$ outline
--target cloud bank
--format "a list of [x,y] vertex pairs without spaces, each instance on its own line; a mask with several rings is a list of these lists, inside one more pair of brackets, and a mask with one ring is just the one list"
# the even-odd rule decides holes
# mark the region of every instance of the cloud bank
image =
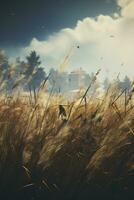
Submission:
[[[67,28],[60,30],[60,31],[49,36],[47,40],[43,41],[38,40],[37,38],[33,38],[29,46],[23,49],[24,54],[28,53],[32,50],[36,50],[40,55],[43,62],[43,66],[47,69],[50,69],[51,67],[58,68],[60,64],[64,59],[68,52],[72,51],[69,61],[66,66],[66,70],[70,71],[81,67],[90,73],[90,72],[95,71],[99,68],[103,69],[102,70],[102,75],[111,77],[119,72],[123,75],[127,74],[132,78],[134,78],[134,57],[133,53],[134,35],[134,0],[117,0],[117,4],[120,8],[119,13],[114,13],[110,16],[101,14],[94,18],[88,17],[82,20],[79,20],[74,28]],[[81,48],[76,48],[78,46]]]

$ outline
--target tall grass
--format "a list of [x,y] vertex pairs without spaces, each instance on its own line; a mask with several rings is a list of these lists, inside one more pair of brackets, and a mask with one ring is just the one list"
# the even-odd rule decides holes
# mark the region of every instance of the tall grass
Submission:
[[[28,94],[21,93],[19,96],[13,93],[9,96],[1,96],[0,101],[0,193],[1,199],[79,199],[96,199],[102,197],[106,199],[131,199],[133,195],[134,173],[134,137],[133,133],[134,127],[134,113],[132,105],[129,102],[124,105],[124,96],[111,84],[108,89],[101,99],[97,99],[94,94],[88,98],[86,92],[82,97],[71,102],[67,102],[63,97],[50,94],[44,97],[41,90],[32,92]],[[63,105],[67,114],[66,118],[59,117],[59,105]]]

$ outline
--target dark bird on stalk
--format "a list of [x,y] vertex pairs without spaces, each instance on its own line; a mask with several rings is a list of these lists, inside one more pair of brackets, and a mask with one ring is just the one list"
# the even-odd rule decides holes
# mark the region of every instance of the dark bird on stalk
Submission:
[[63,117],[64,115],[64,117],[68,116],[66,114],[66,112],[65,108],[61,105],[59,105],[59,118],[60,116]]
[[94,119],[96,117],[98,110],[98,109],[93,113],[91,115],[91,119]]

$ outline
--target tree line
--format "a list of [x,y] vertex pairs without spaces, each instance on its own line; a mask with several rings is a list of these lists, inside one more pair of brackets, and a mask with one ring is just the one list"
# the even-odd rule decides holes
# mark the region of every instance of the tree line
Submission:
[[[35,52],[37,51],[31,51],[31,53],[27,56],[26,57],[25,61],[21,61],[20,58],[17,58],[15,63],[13,64],[12,65],[7,56],[4,52],[5,51],[0,50],[0,90],[2,91],[7,90],[5,91],[10,91],[15,88],[19,86],[20,86],[25,90],[36,90],[45,79],[47,79],[47,74],[44,69],[41,65],[40,56]],[[120,90],[125,89],[129,90],[131,86],[131,81],[129,77],[125,75],[125,78],[121,81],[118,77],[117,82],[118,87]],[[60,75],[57,70],[56,70],[52,68],[49,72],[49,83],[51,87],[56,83]],[[105,91],[108,87],[110,82],[108,78],[106,78],[103,83],[103,87]],[[89,75],[89,80],[93,75],[91,74],[91,77]]]

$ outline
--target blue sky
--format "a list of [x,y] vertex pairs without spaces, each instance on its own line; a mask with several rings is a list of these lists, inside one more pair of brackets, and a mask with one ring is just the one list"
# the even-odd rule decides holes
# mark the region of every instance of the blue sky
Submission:
[[23,46],[29,43],[30,40],[34,37],[40,39],[44,39],[54,32],[56,32],[63,28],[68,27],[72,28],[76,25],[77,21],[89,16],[94,17],[100,14],[100,13],[105,14],[109,14],[117,10],[116,4],[114,0],[18,0],[1,0],[0,9],[0,25],[1,29],[0,34],[0,47],[4,47]]
[[[24,33],[20,31],[20,35],[15,37],[15,39],[11,38],[10,42],[6,44],[7,41],[3,39],[3,46],[11,56],[20,56],[25,57],[32,50],[36,50],[41,57],[42,65],[47,72],[52,67],[60,70],[60,65],[64,62],[64,58],[69,55],[68,61],[64,67],[64,70],[71,71],[81,67],[89,73],[94,72],[101,68],[101,77],[107,76],[111,78],[116,77],[120,71],[122,77],[127,74],[132,78],[134,78],[134,58],[133,54],[134,34],[134,0],[117,0],[75,1],[53,1],[50,2],[46,1],[41,1],[47,3],[46,7],[41,4],[34,4],[34,8],[29,5],[27,10],[26,8],[26,17],[29,12],[32,25],[29,20],[22,18],[23,23],[21,27],[25,26]],[[36,32],[32,27],[38,25],[39,31]],[[18,15],[15,11],[16,18]],[[45,14],[43,16],[43,10]],[[81,48],[77,48],[78,45]],[[42,8],[39,6],[42,5]]]

